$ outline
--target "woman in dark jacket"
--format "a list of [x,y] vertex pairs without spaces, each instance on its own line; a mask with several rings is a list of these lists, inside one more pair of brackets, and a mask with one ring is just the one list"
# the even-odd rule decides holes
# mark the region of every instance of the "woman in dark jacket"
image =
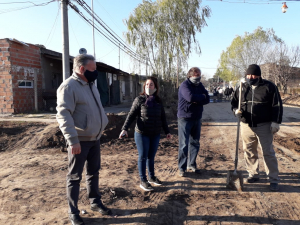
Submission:
[[[120,138],[124,137],[124,136],[128,137],[127,131],[132,122],[137,118],[137,122],[135,128],[135,135],[134,135],[139,155],[138,160],[138,166],[141,182],[140,186],[143,190],[148,191],[154,190],[150,183],[157,185],[161,185],[163,183],[154,175],[154,159],[158,148],[160,137],[161,129],[162,127],[167,136],[169,140],[171,137],[166,119],[166,117],[162,102],[158,95],[159,88],[156,77],[151,77],[146,80],[143,86],[143,93],[135,99],[132,105],[131,109],[123,126],[120,134]],[[147,180],[146,173],[146,164],[148,168],[149,180]]]

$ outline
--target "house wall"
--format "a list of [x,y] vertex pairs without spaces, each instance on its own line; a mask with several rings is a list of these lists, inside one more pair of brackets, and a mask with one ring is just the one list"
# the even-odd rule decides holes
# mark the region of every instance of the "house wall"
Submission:
[[54,91],[54,93],[62,82],[62,61],[60,60],[54,59],[47,57],[44,55],[42,55],[41,58],[42,65],[43,71],[43,85],[42,87],[44,91]]
[[[13,92],[13,105],[14,113],[30,112],[35,110],[34,97],[34,88],[22,88],[18,87],[18,81],[22,80],[26,80],[30,81],[37,82],[38,106],[39,110],[43,108],[42,92],[42,72],[40,51],[40,47],[34,45],[28,44],[28,46],[11,41],[9,41],[9,47],[11,67],[12,90]],[[37,78],[37,81],[34,81],[35,74]]]
[[13,113],[14,111],[13,95],[12,86],[11,64],[10,59],[10,53],[9,48],[10,50],[10,46],[9,42],[5,39],[1,39],[3,40],[0,40],[0,112],[1,114],[6,113]]

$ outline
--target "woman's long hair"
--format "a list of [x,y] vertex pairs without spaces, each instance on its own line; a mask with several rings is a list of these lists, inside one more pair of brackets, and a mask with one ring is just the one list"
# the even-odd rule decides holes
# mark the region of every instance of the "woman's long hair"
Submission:
[[139,95],[146,95],[145,90],[145,88],[147,80],[149,80],[153,81],[154,85],[155,85],[156,91],[153,95],[153,97],[154,95],[157,102],[161,102],[161,100],[158,94],[159,94],[159,89],[158,82],[156,77],[152,77],[152,76],[148,78],[147,78],[143,85],[143,92]]

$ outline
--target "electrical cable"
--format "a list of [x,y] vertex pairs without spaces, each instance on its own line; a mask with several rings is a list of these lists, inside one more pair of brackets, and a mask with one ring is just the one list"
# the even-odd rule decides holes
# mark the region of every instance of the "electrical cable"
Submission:
[[[113,30],[108,27],[105,23],[97,14],[93,13],[91,9],[84,1],[80,0],[76,0],[77,3],[84,8],[85,11],[92,16],[97,23],[100,24],[101,27],[104,28],[104,31],[102,29],[102,36],[103,34],[107,39],[107,36],[111,36],[114,39],[113,42],[117,42],[121,47],[125,49],[125,51],[123,49],[121,49],[128,54],[130,52],[131,55],[135,56],[135,58],[141,58],[137,61],[145,60],[146,59],[142,56],[141,56],[135,52],[129,47],[127,45]],[[108,32],[109,33],[105,35],[104,33],[106,30],[106,32]],[[111,38],[110,41],[112,41]]]
[[57,0],[52,0],[44,3],[31,5],[29,6],[16,8],[4,9],[1,11],[0,10],[0,14],[3,14],[15,11],[17,11],[29,8],[40,6],[45,6],[51,3],[56,1]]
[[53,25],[51,29],[47,39],[45,43],[45,46],[47,46],[47,44],[53,29],[54,29],[54,26],[56,26],[58,15],[59,17],[60,8],[60,4],[58,7],[58,11]]
[[[93,26],[93,24],[91,20],[86,18],[82,13],[82,12],[79,11],[77,7],[74,7],[74,5],[69,3],[70,7],[79,15],[88,23],[98,31],[101,34],[116,46],[119,47],[119,43],[117,41],[110,38],[100,29],[102,28],[100,28],[95,25]],[[127,51],[126,46],[120,46],[120,49],[124,52],[129,55],[134,59],[140,62],[141,62],[141,59],[137,58],[137,56],[136,55],[129,51]]]

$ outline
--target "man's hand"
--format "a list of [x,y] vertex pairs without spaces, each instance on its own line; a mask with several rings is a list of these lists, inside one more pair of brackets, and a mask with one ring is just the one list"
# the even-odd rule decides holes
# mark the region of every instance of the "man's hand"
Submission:
[[166,137],[168,140],[172,138],[172,136],[169,132],[169,135],[168,133]]
[[271,125],[270,129],[271,129],[272,134],[274,134],[278,132],[280,128],[278,123],[272,122]]
[[81,147],[80,143],[77,143],[77,144],[70,146],[71,150],[71,153],[75,155],[76,154],[80,154],[81,152]]
[[239,118],[240,120],[242,116],[242,111],[241,111],[237,109],[236,111],[235,109],[235,116]]

